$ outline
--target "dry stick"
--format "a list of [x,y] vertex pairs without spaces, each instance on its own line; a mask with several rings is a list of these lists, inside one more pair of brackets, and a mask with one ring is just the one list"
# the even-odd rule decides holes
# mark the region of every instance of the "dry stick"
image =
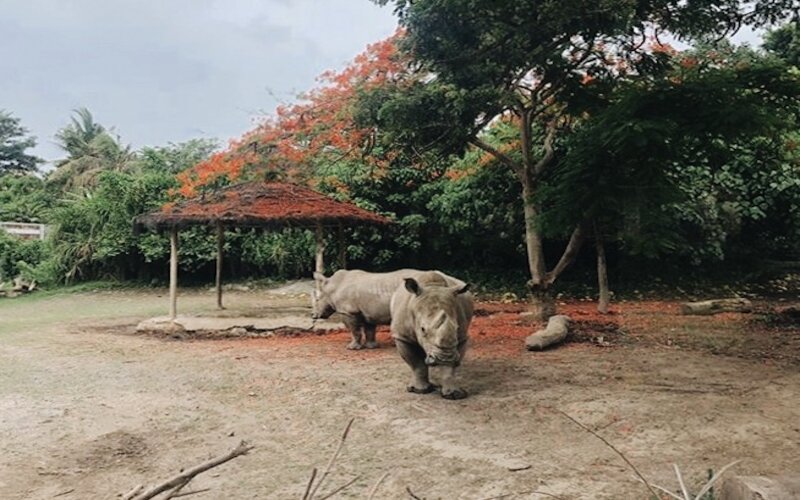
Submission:
[[362,476],[357,476],[342,486],[336,489],[330,493],[321,498],[320,500],[325,500],[330,498],[334,496],[345,489],[350,486],[358,480]]
[[413,492],[408,485],[406,488],[407,493],[409,494],[412,499],[417,500],[424,500],[415,494]]
[[133,498],[133,500],[148,500],[166,491],[176,487],[199,474],[225,463],[239,456],[246,454],[254,448],[243,441],[233,450],[224,456],[222,456],[208,461],[194,467],[185,472],[183,472],[168,480]]
[[511,493],[501,495],[482,499],[483,500],[498,500],[517,495],[536,494],[545,496],[561,500],[564,498],[553,494],[541,491],[535,490],[531,490],[529,491],[525,491],[521,492]]
[[74,488],[72,489],[66,490],[54,495],[54,498],[57,497],[65,495],[71,493],[75,491]]
[[340,453],[344,443],[347,437],[352,424],[355,419],[351,418],[346,427],[336,449],[330,459],[320,479],[313,488],[309,497],[307,497],[309,500],[313,498],[317,491],[324,482],[333,466]]
[[181,491],[184,487],[188,485],[192,478],[188,478],[188,479],[183,481],[168,493],[164,500],[169,500],[176,497]]
[[628,459],[623,453],[612,444],[597,433],[566,413],[558,409],[554,409],[577,425],[603,442],[607,446],[619,455],[645,485],[653,496],[653,497],[658,498],[659,496],[653,488],[640,472]]
[[312,472],[311,476],[308,482],[304,493],[302,497],[302,500],[307,500],[309,497],[310,491],[317,473],[317,469],[315,467],[312,471]]
[[174,496],[173,498],[175,498],[187,496],[199,493],[206,492],[211,490],[211,488],[201,488],[203,489],[194,490],[186,492],[182,492],[175,495]]
[[381,476],[373,487],[368,497],[368,500],[373,500],[373,499],[377,492],[382,482],[388,477],[389,473],[388,471]]
[[141,485],[138,485],[129,492],[122,497],[122,500],[130,500],[134,498],[138,493],[144,489],[144,485],[140,484]]

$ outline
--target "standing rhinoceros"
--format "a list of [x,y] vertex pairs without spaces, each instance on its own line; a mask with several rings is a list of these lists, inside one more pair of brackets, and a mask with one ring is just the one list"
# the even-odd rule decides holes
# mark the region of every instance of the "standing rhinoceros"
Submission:
[[[350,349],[373,348],[379,347],[374,337],[377,325],[389,325],[391,320],[390,307],[391,296],[403,282],[404,278],[417,276],[431,272],[439,276],[451,285],[465,285],[461,281],[436,271],[424,271],[413,269],[402,269],[397,271],[382,273],[372,273],[360,270],[338,270],[330,277],[326,277],[320,273],[314,273],[315,283],[312,304],[312,319],[326,319],[336,311],[343,316],[344,323],[351,330],[352,342],[346,347]],[[362,345],[362,331],[367,342]]]
[[391,302],[391,332],[400,354],[413,371],[412,383],[406,388],[410,392],[423,394],[436,390],[429,378],[429,373],[441,387],[441,395],[447,399],[461,399],[467,397],[467,392],[455,385],[455,370],[460,364],[467,347],[468,329],[473,313],[473,299],[468,292],[469,286],[464,284],[452,285],[437,273],[427,273],[414,277],[408,277],[393,295]]

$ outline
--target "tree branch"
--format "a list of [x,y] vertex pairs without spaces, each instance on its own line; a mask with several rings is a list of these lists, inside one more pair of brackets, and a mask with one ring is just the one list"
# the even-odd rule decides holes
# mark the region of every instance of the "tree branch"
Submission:
[[552,121],[548,126],[548,130],[544,140],[543,148],[545,153],[533,167],[533,171],[532,173],[538,176],[552,160],[554,156],[554,150],[553,145],[555,138],[557,127]]
[[210,469],[223,464],[239,456],[246,454],[254,448],[243,440],[235,449],[223,456],[205,462],[177,475],[145,492],[133,497],[133,500],[148,500],[156,496],[165,491],[178,487],[183,487],[194,477]]
[[545,274],[545,282],[549,287],[557,278],[575,259],[585,239],[584,226],[582,222],[574,229],[566,248],[559,261],[552,271]]
[[503,163],[510,167],[518,176],[522,174],[525,168],[509,156],[485,142],[476,137],[468,141],[474,146],[489,153]]

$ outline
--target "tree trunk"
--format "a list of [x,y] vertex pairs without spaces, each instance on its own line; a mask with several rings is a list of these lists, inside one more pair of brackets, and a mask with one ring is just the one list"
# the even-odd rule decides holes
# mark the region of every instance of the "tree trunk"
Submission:
[[324,231],[322,224],[318,223],[316,227],[315,236],[316,243],[315,262],[315,271],[321,274],[324,274],[324,252],[325,248]]
[[170,233],[170,282],[169,286],[170,304],[170,320],[175,321],[177,314],[177,290],[178,268],[178,227],[172,226]]
[[525,222],[525,236],[529,270],[531,278],[527,285],[530,291],[531,307],[530,311],[535,319],[543,321],[556,313],[555,300],[549,289],[551,284],[545,280],[546,268],[542,245],[542,238],[537,223],[538,210],[533,199],[533,190],[530,181],[524,181],[523,186],[523,198]]
[[224,309],[222,298],[223,294],[222,285],[223,252],[224,244],[224,228],[222,223],[218,222],[216,227],[217,245],[216,267],[215,284],[218,309]]
[[597,272],[599,293],[599,297],[597,311],[603,314],[609,314],[610,295],[607,271],[607,264],[604,243],[600,232],[595,223],[595,236],[597,259]]

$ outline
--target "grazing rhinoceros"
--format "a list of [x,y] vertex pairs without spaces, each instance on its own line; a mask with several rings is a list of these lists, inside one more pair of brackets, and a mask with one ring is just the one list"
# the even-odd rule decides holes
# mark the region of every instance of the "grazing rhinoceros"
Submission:
[[[345,325],[351,330],[352,342],[346,347],[349,349],[374,348],[378,347],[375,337],[376,325],[389,325],[391,320],[390,307],[391,296],[403,282],[404,278],[417,276],[430,272],[437,274],[451,285],[464,285],[465,283],[437,271],[422,271],[414,269],[403,269],[386,273],[371,273],[360,270],[338,270],[330,278],[314,272],[315,284],[312,303],[312,319],[324,319],[329,317],[335,312],[342,314]],[[367,342],[362,345],[362,331]]]
[[406,388],[410,392],[423,394],[436,390],[429,378],[429,373],[440,384],[442,396],[447,399],[461,399],[467,397],[467,391],[456,386],[455,371],[463,358],[467,346],[468,329],[473,313],[473,300],[466,284],[453,285],[436,273],[426,273],[421,275],[405,278],[403,286],[398,287],[391,300],[391,332],[399,353],[413,371],[412,383]]

